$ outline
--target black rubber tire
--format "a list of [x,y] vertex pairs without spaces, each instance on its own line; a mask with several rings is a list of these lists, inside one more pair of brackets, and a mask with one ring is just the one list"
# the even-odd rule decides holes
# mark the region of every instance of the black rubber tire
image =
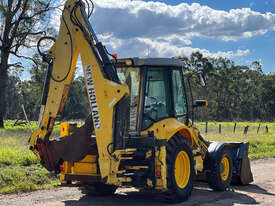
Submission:
[[83,194],[85,194],[91,196],[106,196],[113,195],[115,192],[117,188],[117,186],[113,185],[109,185],[101,183],[94,183],[92,184],[86,184],[82,186],[79,188]]
[[[168,141],[166,149],[166,153],[167,173],[167,191],[165,194],[165,198],[166,202],[173,203],[178,203],[187,200],[190,195],[193,188],[194,170],[194,163],[192,150],[190,145],[186,138],[179,134],[176,134]],[[181,151],[185,151],[187,154],[189,158],[190,162],[190,176],[187,184],[184,188],[180,188],[177,184],[175,177],[175,164],[176,158],[178,154]]]
[[[206,172],[206,179],[209,185],[209,187],[216,191],[224,191],[231,185],[233,167],[232,158],[230,153],[228,149],[224,148],[222,150],[217,152],[217,154],[215,154],[215,158],[212,158],[210,162],[208,159],[207,164],[208,169]],[[221,162],[223,157],[227,157],[229,161],[229,172],[228,176],[226,180],[223,180],[221,176],[222,165]]]

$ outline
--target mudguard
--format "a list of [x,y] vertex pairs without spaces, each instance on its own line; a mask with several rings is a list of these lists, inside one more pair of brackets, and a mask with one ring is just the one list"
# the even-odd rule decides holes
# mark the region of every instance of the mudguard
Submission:
[[217,153],[218,155],[223,149],[225,147],[229,144],[225,142],[211,142],[211,144],[209,145],[205,161],[204,162],[204,168],[209,169],[210,169],[211,166],[213,162],[217,157]]
[[246,185],[252,182],[253,182],[253,176],[251,171],[250,162],[250,161],[248,157],[249,142],[235,143],[217,142],[213,142],[209,145],[205,163],[205,168],[209,170],[209,165],[211,165],[211,161],[215,159],[220,152],[226,147],[230,152],[233,164],[232,178],[232,182],[233,184],[237,184]]

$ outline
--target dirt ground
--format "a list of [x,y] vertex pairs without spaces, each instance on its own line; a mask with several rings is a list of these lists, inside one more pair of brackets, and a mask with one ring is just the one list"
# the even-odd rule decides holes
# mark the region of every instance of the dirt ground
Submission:
[[[206,183],[196,182],[191,197],[186,201],[177,205],[192,206],[213,206],[220,205],[225,206],[254,205],[275,206],[275,158],[267,158],[269,159],[252,160],[252,170],[254,178],[254,183],[247,186],[232,186],[231,191],[219,192],[215,192],[209,189]],[[152,206],[165,205],[167,204],[159,200],[157,196],[152,193],[139,192],[133,188],[123,189],[118,189],[115,195],[108,197],[91,197],[81,194],[77,188],[70,188],[61,187],[51,190],[44,190],[21,194],[5,195],[0,196],[0,205],[7,206],[74,206],[129,206]]]

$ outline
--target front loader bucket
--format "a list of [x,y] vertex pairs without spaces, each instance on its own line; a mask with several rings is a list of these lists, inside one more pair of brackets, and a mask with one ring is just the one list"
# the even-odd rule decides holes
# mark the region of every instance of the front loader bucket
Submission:
[[250,162],[248,155],[249,143],[247,142],[243,143],[230,143],[228,144],[232,158],[234,168],[233,171],[232,178],[232,182],[233,184],[246,185],[252,182],[253,182],[253,176],[251,171]]

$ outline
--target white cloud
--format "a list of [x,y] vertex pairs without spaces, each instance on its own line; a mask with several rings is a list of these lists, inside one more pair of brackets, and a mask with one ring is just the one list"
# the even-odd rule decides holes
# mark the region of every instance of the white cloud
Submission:
[[202,53],[204,56],[218,58],[216,57],[232,58],[247,55],[251,52],[248,50],[239,50],[239,48],[236,52],[230,51],[225,52],[219,51],[214,53],[209,51],[205,49],[196,48],[188,47],[178,47],[174,45],[170,45],[169,42],[162,42],[154,41],[150,39],[144,39],[140,38],[137,40],[144,43],[150,47],[152,56],[168,57],[179,56],[189,56],[194,52],[198,51]]
[[[225,51],[211,52],[207,49],[193,48],[189,46],[180,46],[176,44],[171,44],[171,39],[166,39],[168,40],[157,38],[159,39],[154,40],[147,38],[118,39],[109,35],[105,36],[100,34],[100,37],[104,42],[108,49],[112,52],[118,52],[118,56],[120,57],[139,56],[143,57],[148,55],[152,57],[163,57],[186,56],[190,56],[193,52],[200,51],[204,56],[216,58],[218,57],[222,57],[230,59],[236,57],[245,56],[249,54],[250,50],[246,49],[246,50],[237,49],[237,51]],[[117,44],[114,43],[117,42]]]
[[[275,29],[275,15],[271,13],[261,13],[253,11],[249,8],[233,9],[229,11],[217,10],[211,8],[207,6],[203,6],[197,3],[190,4],[184,3],[174,6],[159,2],[129,1],[131,0],[94,0],[95,4],[95,10],[90,21],[94,27],[99,39],[105,44],[110,51],[118,53],[119,57],[140,56],[147,56],[149,51],[150,56],[172,57],[173,56],[189,56],[192,52],[199,51],[206,56],[231,58],[249,55],[250,50],[246,49],[242,50],[237,48],[235,51],[210,51],[206,49],[196,48],[192,48],[192,37],[211,38],[220,39],[224,41],[237,40],[240,38],[249,38],[256,35],[264,35],[267,31]],[[52,25],[59,29],[60,14],[57,10],[52,16]]]
[[112,33],[115,37],[127,39],[127,38],[142,37],[150,38],[163,37],[173,35],[185,36],[190,38],[196,36],[211,38],[219,38],[225,40],[235,40],[239,38],[248,38],[255,35],[261,35],[270,30],[275,30],[275,15],[271,13],[267,13],[263,14],[259,12],[253,11],[249,8],[233,9],[229,11],[217,10],[211,8],[207,6],[203,6],[197,3],[190,4],[184,3],[174,6],[168,5],[164,3],[156,2],[133,1],[127,0],[96,0],[96,8],[92,20],[98,33]]

